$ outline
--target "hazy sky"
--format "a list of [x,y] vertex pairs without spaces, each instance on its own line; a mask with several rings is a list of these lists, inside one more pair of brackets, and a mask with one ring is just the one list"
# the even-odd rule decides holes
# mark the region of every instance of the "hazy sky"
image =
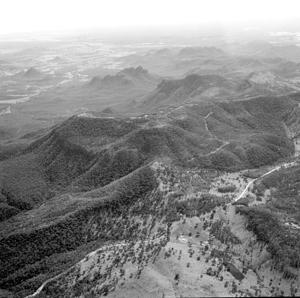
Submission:
[[153,26],[192,25],[206,23],[236,23],[246,21],[254,22],[261,21],[271,22],[275,20],[288,20],[294,18],[300,19],[300,0],[147,0],[149,1],[141,0],[0,0],[0,34],[5,33],[39,31],[52,31],[94,27],[101,28],[105,28],[110,27],[115,28],[134,27],[139,28]]

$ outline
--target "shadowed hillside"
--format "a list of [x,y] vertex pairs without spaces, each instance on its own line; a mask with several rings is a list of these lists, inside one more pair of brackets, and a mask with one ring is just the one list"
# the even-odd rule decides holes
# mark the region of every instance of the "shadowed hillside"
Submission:
[[[293,145],[288,138],[286,121],[297,106],[293,99],[283,98],[262,98],[232,103],[200,104],[183,106],[160,113],[128,118],[91,116],[87,114],[72,117],[32,144],[16,157],[0,162],[1,201],[3,209],[16,208],[12,214],[19,210],[28,210],[64,190],[85,191],[108,184],[128,174],[143,165],[158,158],[166,158],[178,165],[185,166],[200,166],[208,168],[234,170],[265,165],[290,155],[293,151]],[[3,215],[4,219],[9,215]]]
[[[136,171],[122,179],[114,182],[106,187],[97,189],[90,193],[72,195],[68,194],[59,196],[52,199],[34,210],[19,215],[11,221],[4,222],[0,227],[2,236],[0,241],[1,253],[0,287],[8,288],[16,292],[31,291],[35,288],[39,281],[45,279],[45,272],[49,276],[54,275],[79,260],[82,253],[86,253],[93,248],[93,243],[99,245],[104,242],[134,239],[138,236],[138,222],[134,224],[134,214],[139,215],[139,206],[143,200],[147,201],[149,195],[156,185],[152,171],[148,166]],[[61,263],[54,259],[58,257]],[[128,216],[129,209],[132,216]],[[73,259],[69,258],[70,253]]]

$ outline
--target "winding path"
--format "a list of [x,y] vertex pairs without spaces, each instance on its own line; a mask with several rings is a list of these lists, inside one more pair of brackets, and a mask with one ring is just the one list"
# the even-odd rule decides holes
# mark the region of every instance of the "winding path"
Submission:
[[269,171],[258,177],[250,181],[243,190],[240,194],[235,200],[234,198],[234,202],[236,202],[244,196],[249,188],[255,181],[268,175],[280,169],[281,168],[287,168],[292,166],[295,165],[295,162],[290,162],[288,163],[284,163],[280,165],[277,166]]
[[234,202],[236,202],[241,199],[245,195],[249,188],[255,181],[268,175],[275,171],[279,170],[282,166],[281,164],[280,166],[278,166],[274,168],[266,173],[252,180],[248,183],[244,189],[236,199],[234,199]]
[[100,247],[93,251],[89,253],[82,259],[78,262],[69,268],[57,275],[51,278],[46,280],[34,293],[25,297],[26,298],[33,298],[39,295],[46,285],[52,281],[57,279],[67,273],[76,266],[81,263],[84,262],[87,257],[91,257],[92,256],[99,251],[107,249],[111,247],[122,246],[126,245],[126,243],[117,243],[119,244],[114,244]]
[[[247,192],[249,188],[255,181],[268,175],[278,170],[282,167],[284,167],[286,168],[291,166],[295,164],[295,162],[288,162],[277,166],[259,177],[254,179],[249,182],[240,194],[235,200],[234,198],[234,202],[236,202],[242,198],[243,197],[244,197]],[[285,123],[283,123],[284,127],[285,130],[288,138],[293,140],[295,149],[294,157],[295,157],[299,156],[300,152],[300,147],[298,144],[298,137],[295,136],[295,134],[293,134]],[[300,107],[300,103],[294,108],[295,109]]]
[[206,154],[202,155],[203,156],[209,156],[216,153],[221,150],[231,142],[225,141],[224,141],[220,139],[209,130],[207,120],[214,112],[209,112],[204,118],[205,126],[206,130],[211,137],[212,138],[220,142],[222,142],[222,146],[221,144],[219,147],[212,151]]

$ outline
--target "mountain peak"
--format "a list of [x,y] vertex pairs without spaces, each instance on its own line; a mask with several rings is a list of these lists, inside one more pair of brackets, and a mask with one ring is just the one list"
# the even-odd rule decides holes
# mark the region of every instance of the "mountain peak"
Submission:
[[134,67],[126,68],[119,72],[119,74],[126,74],[135,76],[143,74],[148,74],[148,71],[141,66],[139,66],[135,68]]
[[107,75],[102,78],[98,76],[93,77],[89,83],[89,85],[99,88],[118,88],[131,87],[143,85],[148,85],[154,88],[157,83],[158,79],[141,66],[136,67],[132,67],[126,68],[122,70],[115,74]]
[[113,114],[114,112],[112,108],[108,107],[104,109],[100,112],[107,114]]
[[41,72],[36,69],[37,68],[31,67],[25,71],[24,76],[27,77],[37,77],[41,75]]

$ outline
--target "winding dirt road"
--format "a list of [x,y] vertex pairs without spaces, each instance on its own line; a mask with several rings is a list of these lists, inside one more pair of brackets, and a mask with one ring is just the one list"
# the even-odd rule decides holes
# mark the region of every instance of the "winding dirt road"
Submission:
[[204,118],[205,126],[206,130],[212,138],[219,141],[220,142],[222,142],[222,146],[221,144],[219,147],[212,151],[208,153],[203,155],[204,156],[209,156],[216,153],[221,150],[231,142],[225,141],[224,141],[220,139],[209,130],[207,120],[213,113],[214,112],[209,112]]

